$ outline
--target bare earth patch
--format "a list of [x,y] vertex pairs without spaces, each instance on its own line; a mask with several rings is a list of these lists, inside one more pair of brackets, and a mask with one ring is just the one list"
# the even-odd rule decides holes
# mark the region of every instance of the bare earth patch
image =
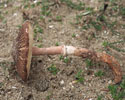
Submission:
[[[88,0],[81,0],[81,2],[78,0],[1,0],[0,3],[0,66],[0,100],[125,100],[124,96],[120,99],[115,99],[118,97],[112,97],[111,90],[107,87],[114,84],[114,77],[112,71],[107,64],[100,62],[94,62],[89,59],[85,59],[77,57],[70,56],[66,57],[58,55],[50,56],[43,56],[33,57],[32,60],[31,69],[28,81],[27,82],[23,82],[16,72],[11,54],[12,47],[14,40],[17,36],[19,29],[25,20],[30,20],[32,24],[34,31],[34,45],[40,47],[46,47],[62,45],[72,45],[77,47],[81,47],[85,48],[99,52],[106,52],[110,55],[116,58],[120,64],[123,76],[125,76],[125,15],[124,0],[116,0],[114,3],[114,0],[110,0],[106,2],[102,0],[90,0],[88,3]],[[120,91],[121,87],[119,87],[117,92]]]

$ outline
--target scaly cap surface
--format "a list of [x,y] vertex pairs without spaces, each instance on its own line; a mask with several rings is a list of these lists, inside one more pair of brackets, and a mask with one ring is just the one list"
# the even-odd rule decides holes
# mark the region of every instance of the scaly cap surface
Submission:
[[32,55],[32,51],[33,35],[33,31],[31,25],[29,21],[28,21],[24,22],[24,23],[20,29],[19,33],[16,39],[16,42],[14,46],[15,50],[15,52],[13,52],[13,56],[15,63],[17,71],[20,77],[25,81],[26,81],[29,75],[31,61]]

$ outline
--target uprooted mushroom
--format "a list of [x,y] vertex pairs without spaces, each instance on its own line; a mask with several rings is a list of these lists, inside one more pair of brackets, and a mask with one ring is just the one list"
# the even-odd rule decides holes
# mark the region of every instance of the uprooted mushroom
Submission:
[[89,58],[97,61],[101,61],[107,63],[112,70],[113,70],[115,83],[119,83],[121,81],[122,77],[122,75],[119,63],[115,60],[115,58],[105,53],[100,53],[89,50],[85,48],[79,48],[71,46],[64,46],[66,45],[53,47],[46,48],[42,48],[34,47],[32,46],[33,42],[33,32],[32,27],[29,21],[26,21],[22,26],[18,35],[16,39],[15,45],[14,46],[14,50],[12,54],[14,59],[16,68],[19,75],[22,79],[22,80],[26,81],[28,78],[30,69],[31,59],[33,54],[33,56],[44,55],[48,55],[63,54],[64,56],[71,55],[77,56],[85,58]]

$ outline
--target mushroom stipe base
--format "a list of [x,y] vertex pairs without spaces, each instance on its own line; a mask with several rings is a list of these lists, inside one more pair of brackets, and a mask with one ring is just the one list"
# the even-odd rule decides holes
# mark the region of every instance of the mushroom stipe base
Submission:
[[89,58],[96,61],[100,61],[108,64],[109,66],[112,70],[114,74],[114,79],[115,83],[117,83],[121,82],[122,78],[122,73],[120,67],[120,65],[117,60],[113,57],[105,53],[100,53],[86,49],[87,48],[81,48],[70,46],[64,46],[66,45],[53,47],[43,48],[33,47],[33,30],[31,25],[29,21],[25,21],[21,28],[16,40],[16,42],[18,43],[14,44],[14,49],[12,55],[13,57],[15,62],[15,66],[19,75],[22,79],[22,80],[26,81],[28,78],[30,70],[30,67],[32,55],[34,56],[45,55],[51,55],[64,54],[62,55],[66,56],[70,55],[77,56],[84,58]]

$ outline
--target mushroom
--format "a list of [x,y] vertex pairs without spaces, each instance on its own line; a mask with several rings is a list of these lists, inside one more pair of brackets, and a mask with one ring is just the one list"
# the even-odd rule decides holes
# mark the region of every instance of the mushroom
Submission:
[[29,21],[25,21],[20,30],[18,35],[16,39],[16,41],[13,47],[14,49],[12,54],[15,64],[17,71],[19,75],[22,79],[22,80],[26,81],[28,78],[30,70],[30,67],[32,55],[34,56],[43,55],[50,55],[63,54],[64,56],[71,55],[77,56],[85,58],[90,58],[94,60],[101,61],[107,63],[111,68],[113,71],[115,78],[115,83],[119,83],[121,81],[122,77],[122,75],[119,63],[115,60],[115,58],[105,53],[99,53],[89,50],[85,48],[79,48],[71,46],[64,46],[66,45],[53,47],[46,48],[42,48],[34,47],[32,46],[33,42],[33,30],[30,22]]

